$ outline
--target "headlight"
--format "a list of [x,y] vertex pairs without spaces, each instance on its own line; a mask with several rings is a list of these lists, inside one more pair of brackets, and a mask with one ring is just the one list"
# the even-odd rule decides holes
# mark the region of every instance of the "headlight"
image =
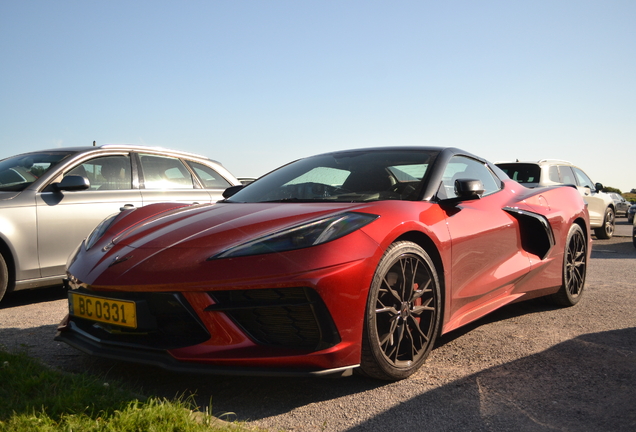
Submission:
[[263,254],[294,250],[322,244],[344,236],[370,223],[379,217],[378,215],[351,212],[328,217],[283,230],[231,248],[210,258],[215,259]]
[[120,213],[116,213],[111,215],[105,219],[94,228],[87,238],[85,242],[85,249],[88,250],[101,238],[108,229],[112,223],[115,219]]

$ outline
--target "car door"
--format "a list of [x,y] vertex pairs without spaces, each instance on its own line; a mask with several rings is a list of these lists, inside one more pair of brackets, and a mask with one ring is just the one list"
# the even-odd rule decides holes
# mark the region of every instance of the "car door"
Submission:
[[38,238],[38,255],[42,277],[63,275],[68,256],[96,225],[108,216],[127,207],[137,207],[143,205],[139,189],[133,187],[133,175],[131,159],[128,154],[117,154],[92,158],[67,169],[63,175],[80,175],[86,177],[90,183],[89,189],[80,191],[58,191],[51,185],[36,194],[37,228]]
[[179,158],[153,154],[139,153],[136,157],[140,167],[140,185],[142,198],[144,205],[162,202],[176,202],[192,204],[216,202],[219,198],[213,200],[209,191],[201,187],[197,179]]
[[581,170],[575,167],[569,167],[563,166],[559,168],[561,172],[571,170],[576,179],[576,183],[570,183],[572,184],[576,184],[579,191],[588,205],[588,209],[591,225],[596,226],[601,225],[605,215],[606,205],[604,198],[599,195],[599,191],[596,190],[595,185],[589,177]]
[[462,156],[454,156],[447,166],[443,179],[447,197],[452,198],[454,194],[454,182],[458,179],[478,179],[483,183],[485,191],[481,199],[462,201],[451,206],[443,204],[448,213],[447,224],[451,240],[451,309],[451,321],[454,315],[462,316],[474,309],[481,309],[480,315],[489,310],[487,305],[497,306],[497,300],[505,298],[508,302],[513,283],[530,271],[530,261],[527,255],[521,251],[518,226],[514,218],[503,210],[510,196],[501,190],[501,181],[494,176],[487,166],[476,160]]

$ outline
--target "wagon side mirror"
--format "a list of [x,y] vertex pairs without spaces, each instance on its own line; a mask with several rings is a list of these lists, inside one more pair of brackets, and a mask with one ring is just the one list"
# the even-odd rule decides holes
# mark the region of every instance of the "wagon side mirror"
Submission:
[[595,183],[595,188],[597,192],[602,192],[604,188],[603,184],[599,183]]
[[90,181],[86,177],[78,175],[69,175],[64,177],[61,182],[54,184],[55,189],[59,191],[75,191],[86,190],[90,188]]

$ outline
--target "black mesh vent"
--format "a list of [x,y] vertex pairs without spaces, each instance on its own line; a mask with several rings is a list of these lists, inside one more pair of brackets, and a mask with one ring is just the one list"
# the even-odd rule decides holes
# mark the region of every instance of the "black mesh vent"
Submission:
[[297,348],[313,350],[324,349],[334,345],[340,341],[336,328],[322,300],[316,292],[308,288],[289,288],[285,289],[272,289],[221,291],[209,292],[218,304],[210,306],[205,310],[225,312],[257,342],[262,344],[290,348]]
[[209,339],[210,335],[182,295],[177,293],[131,293],[109,292],[96,292],[80,289],[75,292],[108,298],[135,301],[137,314],[137,329],[131,329],[104,323],[98,323],[76,317],[71,317],[72,323],[81,330],[99,339],[104,343],[164,350],[189,346],[201,343]]

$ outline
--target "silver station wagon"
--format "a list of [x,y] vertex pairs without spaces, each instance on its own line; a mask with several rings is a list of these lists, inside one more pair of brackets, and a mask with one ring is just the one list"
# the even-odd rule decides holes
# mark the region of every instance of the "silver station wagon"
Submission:
[[55,285],[63,281],[67,258],[96,225],[108,216],[119,211],[158,202],[211,203],[222,199],[222,193],[226,188],[242,184],[219,163],[202,156],[165,149],[139,146],[105,145],[96,147],[60,148],[16,155],[0,161],[0,299],[9,291]]

